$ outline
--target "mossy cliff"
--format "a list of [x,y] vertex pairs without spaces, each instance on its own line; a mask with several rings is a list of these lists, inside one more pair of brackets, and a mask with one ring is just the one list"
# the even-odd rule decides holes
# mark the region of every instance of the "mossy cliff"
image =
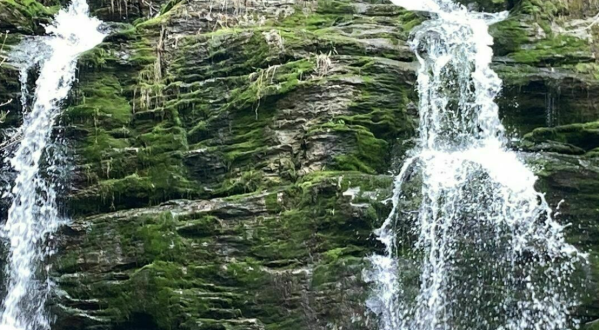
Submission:
[[[373,329],[376,322],[363,306],[369,291],[362,278],[366,256],[381,248],[371,234],[390,209],[383,201],[390,196],[393,172],[411,144],[417,124],[414,58],[406,43],[411,29],[426,18],[377,0],[263,1],[92,1],[93,13],[109,23],[112,32],[103,44],[80,57],[78,80],[60,122],[71,147],[75,170],[70,178],[72,188],[63,200],[73,223],[61,232],[52,274],[57,285],[51,308],[57,319],[54,329],[203,329]],[[526,136],[517,147],[541,176],[540,187],[547,192],[553,205],[565,198],[559,212],[572,224],[570,238],[582,248],[599,252],[599,181],[597,130],[597,76],[594,40],[597,32],[592,20],[599,8],[589,1],[463,1],[476,8],[513,11],[510,19],[493,27],[497,57],[495,65],[507,84],[500,102],[508,128]],[[39,26],[56,8],[47,3],[0,0],[0,21],[10,29],[12,38],[41,32]],[[599,296],[594,267],[589,272],[589,295],[577,311],[587,322],[599,318]],[[19,97],[14,68],[6,66],[0,96]],[[3,128],[19,124],[14,111]]]

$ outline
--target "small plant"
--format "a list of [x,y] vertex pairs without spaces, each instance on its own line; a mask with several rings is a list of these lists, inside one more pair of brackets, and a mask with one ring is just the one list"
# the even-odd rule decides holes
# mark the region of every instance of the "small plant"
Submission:
[[284,44],[284,40],[280,34],[278,30],[272,29],[271,31],[265,32],[262,33],[269,47],[273,48],[282,52],[283,51],[285,50]]
[[[9,114],[9,111],[0,111],[0,123],[4,123],[8,114]],[[1,104],[3,105],[0,105],[0,107],[4,105],[6,104]],[[6,103],[10,103],[10,101]]]
[[269,86],[275,84],[274,80],[277,69],[282,65],[273,65],[264,70],[260,71],[260,73],[256,73],[250,76],[250,80],[253,80],[251,87],[256,89],[256,96],[257,104],[254,110],[255,111],[256,119],[258,119],[258,110],[260,106],[260,101],[265,95],[265,89]]
[[324,54],[322,53],[316,56],[316,72],[320,78],[328,74],[331,69],[332,69],[333,65],[331,58],[332,52],[328,52],[330,53]]

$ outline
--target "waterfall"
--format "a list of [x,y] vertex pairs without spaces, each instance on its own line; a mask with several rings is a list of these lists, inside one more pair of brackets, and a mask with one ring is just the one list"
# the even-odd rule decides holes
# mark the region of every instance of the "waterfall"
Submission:
[[502,82],[491,68],[493,40],[487,27],[506,18],[508,13],[489,14],[472,12],[450,0],[392,0],[395,4],[410,10],[431,12],[432,17],[412,33],[411,47],[419,60],[418,81],[420,123],[418,144],[395,179],[392,211],[376,234],[385,247],[385,254],[370,257],[373,268],[366,273],[367,280],[373,281],[374,293],[367,303],[368,307],[379,316],[381,330],[457,330],[461,329],[494,330],[563,330],[575,325],[568,311],[577,301],[571,280],[577,263],[585,257],[565,241],[562,225],[557,222],[543,195],[535,190],[536,177],[514,152],[507,149],[504,129],[499,119],[497,105],[494,100],[500,91]]
[[[47,167],[57,162],[56,155],[47,151],[51,139],[54,122],[61,112],[61,102],[67,97],[75,76],[77,57],[101,42],[105,36],[99,30],[101,21],[89,17],[89,8],[84,0],[74,0],[68,8],[59,12],[55,18],[54,23],[46,27],[48,35],[27,41],[17,47],[18,56],[23,65],[21,82],[26,83],[29,69],[37,65],[40,69],[32,105],[23,115],[23,123],[18,132],[20,139],[16,148],[7,161],[16,174],[12,188],[5,196],[12,200],[2,234],[6,238],[9,251],[7,267],[7,294],[3,303],[0,319],[0,330],[41,330],[50,328],[49,319],[44,311],[46,298],[49,292],[48,282],[41,275],[49,270],[38,268],[52,251],[45,243],[46,239],[56,231],[61,222],[57,208],[55,187],[53,181],[47,179]],[[27,106],[27,97],[21,97],[25,112]]]

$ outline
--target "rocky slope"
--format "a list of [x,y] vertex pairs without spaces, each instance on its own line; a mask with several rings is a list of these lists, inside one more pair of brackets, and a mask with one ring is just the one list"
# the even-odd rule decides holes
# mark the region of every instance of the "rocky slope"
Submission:
[[[410,145],[417,125],[414,58],[406,43],[411,29],[426,18],[396,8],[386,1],[215,0],[91,0],[93,13],[108,23],[112,33],[101,46],[81,56],[78,81],[58,127],[67,138],[74,168],[68,175],[71,189],[64,193],[65,211],[73,220],[56,241],[59,248],[51,273],[57,285],[51,308],[57,319],[55,329],[83,330],[182,329],[196,330],[235,329],[373,329],[376,321],[362,305],[369,292],[361,274],[366,265],[364,258],[380,247],[370,234],[387,214],[392,177]],[[496,41],[496,68],[506,82],[500,105],[508,129],[525,138],[514,144],[540,176],[539,188],[547,192],[553,205],[561,201],[559,218],[573,224],[569,229],[570,240],[591,253],[584,284],[585,297],[576,312],[586,323],[599,318],[597,255],[599,251],[599,119],[599,67],[596,60],[599,4],[591,0],[462,1],[475,9],[512,11],[509,19],[492,28]],[[60,4],[21,0],[0,0],[0,29],[9,30],[8,47],[26,35],[41,33],[40,24],[50,19]],[[5,65],[0,76],[0,99],[18,97],[18,76],[15,68]],[[19,124],[18,105],[12,102],[5,130]]]

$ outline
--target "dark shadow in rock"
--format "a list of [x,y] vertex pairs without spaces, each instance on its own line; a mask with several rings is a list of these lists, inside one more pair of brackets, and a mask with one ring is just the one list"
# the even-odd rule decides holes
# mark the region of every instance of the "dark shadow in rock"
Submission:
[[597,105],[597,94],[598,86],[591,84],[584,80],[569,76],[563,76],[556,80],[541,73],[522,75],[523,80],[516,84],[505,83],[501,97],[497,100],[500,107],[500,115],[504,124],[509,132],[516,132],[520,137],[539,127],[550,127],[595,121],[599,119],[599,109]]
[[133,313],[127,322],[119,325],[114,328],[114,330],[161,330],[154,320],[152,316],[144,313]]

